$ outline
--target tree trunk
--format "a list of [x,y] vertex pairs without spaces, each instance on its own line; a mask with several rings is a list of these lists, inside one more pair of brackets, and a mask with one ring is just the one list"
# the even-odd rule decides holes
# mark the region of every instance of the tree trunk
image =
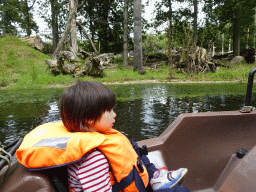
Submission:
[[124,55],[124,65],[125,67],[128,66],[128,41],[127,37],[128,29],[128,3],[127,1],[129,0],[124,0],[124,35],[123,39],[124,43],[123,47],[124,51],[123,49]]
[[[254,30],[254,44],[253,48],[255,49],[255,40],[256,32]],[[256,27],[256,7],[255,9],[255,17],[254,18],[255,20],[254,23]]]
[[51,17],[52,27],[53,43],[53,53],[56,50],[59,39],[58,32],[58,19],[56,7],[57,7],[57,2],[56,0],[52,0],[50,1],[51,5],[51,15],[52,19]]
[[198,1],[196,0],[194,0],[194,32],[193,37],[194,43],[196,43],[197,37],[197,21],[198,7]]
[[238,6],[237,8],[234,20],[233,21],[233,27],[234,25],[233,32],[233,49],[234,57],[236,56],[240,56],[240,20],[241,10]]
[[67,26],[64,32],[63,33],[61,38],[59,42],[58,43],[57,47],[54,52],[52,56],[52,58],[53,60],[57,58],[56,57],[58,53],[62,48],[67,36],[70,32],[71,26],[71,20],[76,13],[77,10],[75,8],[70,14],[67,21]]
[[172,4],[171,0],[168,1],[169,5],[169,25],[168,40],[168,63],[170,66],[170,78],[172,78],[172,60],[171,56],[172,46]]
[[99,53],[96,48],[91,38],[90,37],[90,36],[84,28],[78,21],[77,23],[83,30],[87,36],[90,41],[93,48],[97,55],[98,53],[99,55]]
[[[70,45],[73,50],[75,54],[77,54],[78,48],[77,42],[76,27],[76,14],[74,14],[71,19],[71,29],[70,34],[71,32],[71,40]],[[75,10],[75,12],[77,12],[77,8],[74,0],[69,0],[69,9],[70,15],[72,11]]]
[[222,55],[224,55],[224,32],[222,35]]
[[26,29],[27,37],[30,37],[31,33],[30,25],[29,10],[28,4],[27,0],[25,0],[26,13],[25,14],[26,25]]
[[146,72],[143,72],[142,67],[142,39],[141,22],[141,0],[134,0],[134,66],[133,70],[136,71],[138,70],[140,74],[144,74]]
[[109,1],[104,0],[106,1],[102,1],[102,2],[98,7],[97,9],[98,13],[99,19],[105,21],[103,22],[98,22],[99,26],[98,27],[98,37],[100,46],[99,51],[102,52],[108,53],[109,51],[109,21],[110,5],[108,2]]

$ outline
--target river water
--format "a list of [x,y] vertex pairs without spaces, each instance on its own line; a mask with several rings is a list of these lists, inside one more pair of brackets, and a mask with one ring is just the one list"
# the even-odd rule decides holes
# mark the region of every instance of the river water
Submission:
[[[230,83],[228,84],[143,84],[121,85],[109,85],[117,97],[117,101],[114,109],[117,115],[114,128],[123,131],[129,135],[129,137],[137,141],[140,140],[159,136],[176,117],[182,113],[194,113],[212,111],[232,111],[241,109],[245,102],[246,84],[241,83],[237,84]],[[37,126],[43,123],[60,120],[58,105],[63,89],[59,88],[55,89],[22,90],[9,91],[5,90],[0,90],[0,142],[7,144],[18,138],[22,137],[32,129]],[[255,97],[253,93],[252,100],[252,105],[256,107]]]

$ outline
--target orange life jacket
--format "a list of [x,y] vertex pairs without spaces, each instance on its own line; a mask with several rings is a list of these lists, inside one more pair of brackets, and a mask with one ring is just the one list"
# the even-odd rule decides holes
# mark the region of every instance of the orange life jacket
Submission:
[[[127,137],[118,131],[113,129],[107,133],[103,134],[96,132],[68,132],[62,122],[58,122],[54,123],[47,123],[39,126],[26,135],[22,143],[16,152],[16,156],[18,160],[22,165],[31,170],[50,168],[57,166],[70,164],[79,160],[88,152],[93,149],[97,148],[104,153],[110,164],[112,176],[110,173],[112,186],[116,182],[120,182],[131,173],[135,166],[145,186],[148,186],[148,174],[145,167],[143,172],[140,172],[137,164],[138,162],[138,156],[136,153]],[[134,180],[130,185],[122,191],[130,191],[134,192],[137,191]]]

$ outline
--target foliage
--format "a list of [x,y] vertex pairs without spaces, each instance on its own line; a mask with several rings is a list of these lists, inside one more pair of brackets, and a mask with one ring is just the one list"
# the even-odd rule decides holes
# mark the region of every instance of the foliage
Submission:
[[110,61],[110,63],[123,63],[124,59],[122,56],[123,55],[116,55],[113,60]]
[[191,24],[186,20],[175,20],[173,25],[172,34],[173,34],[172,36],[173,40],[172,47],[183,47],[187,40],[186,36],[188,35],[191,36],[193,35],[193,30]]
[[[88,32],[90,35],[98,50],[100,47],[100,52],[103,53],[113,52],[114,53],[121,53],[123,50],[123,26],[124,14],[123,1],[119,0],[97,0],[93,1],[86,1],[82,7],[78,11],[77,17],[78,15],[81,25],[89,29]],[[133,0],[128,0],[128,34],[130,35],[132,31],[133,25]],[[128,36],[129,47],[132,47],[132,37]],[[88,38],[81,31],[82,37]],[[93,50],[90,45],[90,50]],[[84,1],[81,0],[80,3]]]
[[[65,30],[66,22],[66,21],[68,17],[68,9],[67,4],[68,6],[68,0],[60,0],[62,1],[54,0],[46,0],[44,1],[37,1],[38,7],[39,5],[39,10],[38,10],[40,15],[48,25],[49,29],[53,29],[54,28],[53,23],[57,24],[57,28],[56,31],[57,33]],[[53,40],[53,34],[50,35],[44,34],[45,37],[51,40]],[[51,11],[49,13],[49,7]]]
[[156,51],[161,50],[167,50],[168,48],[167,41],[167,37],[164,35],[160,35],[146,34],[148,35],[143,36],[142,49],[148,54],[150,54]]
[[3,33],[10,34],[18,34],[17,25],[27,32],[27,36],[31,34],[31,30],[38,32],[38,27],[34,20],[33,21],[33,16],[30,10],[32,10],[34,4],[30,6],[28,0],[25,1],[21,0],[2,0],[4,1],[0,1],[0,19],[1,17],[0,24],[0,29],[1,29]]
[[17,6],[18,2],[18,0],[8,0],[3,1],[0,1],[0,14],[1,18],[0,25],[0,29],[1,29],[3,33],[9,33],[7,34],[17,33],[15,26],[16,21],[19,19],[19,11]]
[[[228,42],[231,36],[234,43],[238,38],[242,37],[241,48],[244,49],[246,45],[247,40],[246,39],[246,33],[248,28],[250,28],[251,34],[254,34],[255,27],[254,24],[254,17],[255,13],[256,1],[254,0],[236,0],[232,1],[220,0],[207,0],[203,10],[207,13],[207,17],[208,27],[213,25],[213,30],[215,34],[220,33],[214,37],[212,35],[212,39],[208,39],[216,42],[220,42],[221,40],[220,34],[225,33],[225,42]],[[235,26],[239,24],[238,29],[241,29],[241,34],[239,32]],[[217,46],[221,48],[220,43],[217,43]],[[252,46],[252,41],[249,41],[251,48]],[[212,33],[209,28],[208,34]],[[234,47],[234,50],[237,49],[237,47]]]

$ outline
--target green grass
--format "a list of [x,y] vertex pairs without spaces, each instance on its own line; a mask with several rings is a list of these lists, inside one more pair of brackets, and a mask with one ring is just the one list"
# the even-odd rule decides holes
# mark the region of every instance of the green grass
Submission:
[[[163,61],[159,68],[154,69],[145,67],[146,75],[141,75],[136,71],[135,73],[130,65],[129,69],[124,68],[119,58],[115,59],[118,60],[116,68],[105,69],[101,77],[96,77],[86,76],[74,79],[72,75],[62,75],[54,76],[50,71],[44,59],[50,59],[50,56],[44,54],[29,46],[16,37],[10,36],[0,39],[0,87],[19,89],[26,88],[43,88],[52,85],[61,85],[68,86],[74,83],[78,80],[86,80],[110,83],[119,82],[146,80],[157,80],[161,82],[170,81],[170,69]],[[187,80],[194,81],[236,81],[247,82],[249,71],[256,66],[255,62],[254,64],[243,64],[231,66],[228,68],[220,67],[219,72],[194,74],[187,75],[182,73],[177,73],[177,70],[173,69],[172,74],[173,79],[183,81]]]

